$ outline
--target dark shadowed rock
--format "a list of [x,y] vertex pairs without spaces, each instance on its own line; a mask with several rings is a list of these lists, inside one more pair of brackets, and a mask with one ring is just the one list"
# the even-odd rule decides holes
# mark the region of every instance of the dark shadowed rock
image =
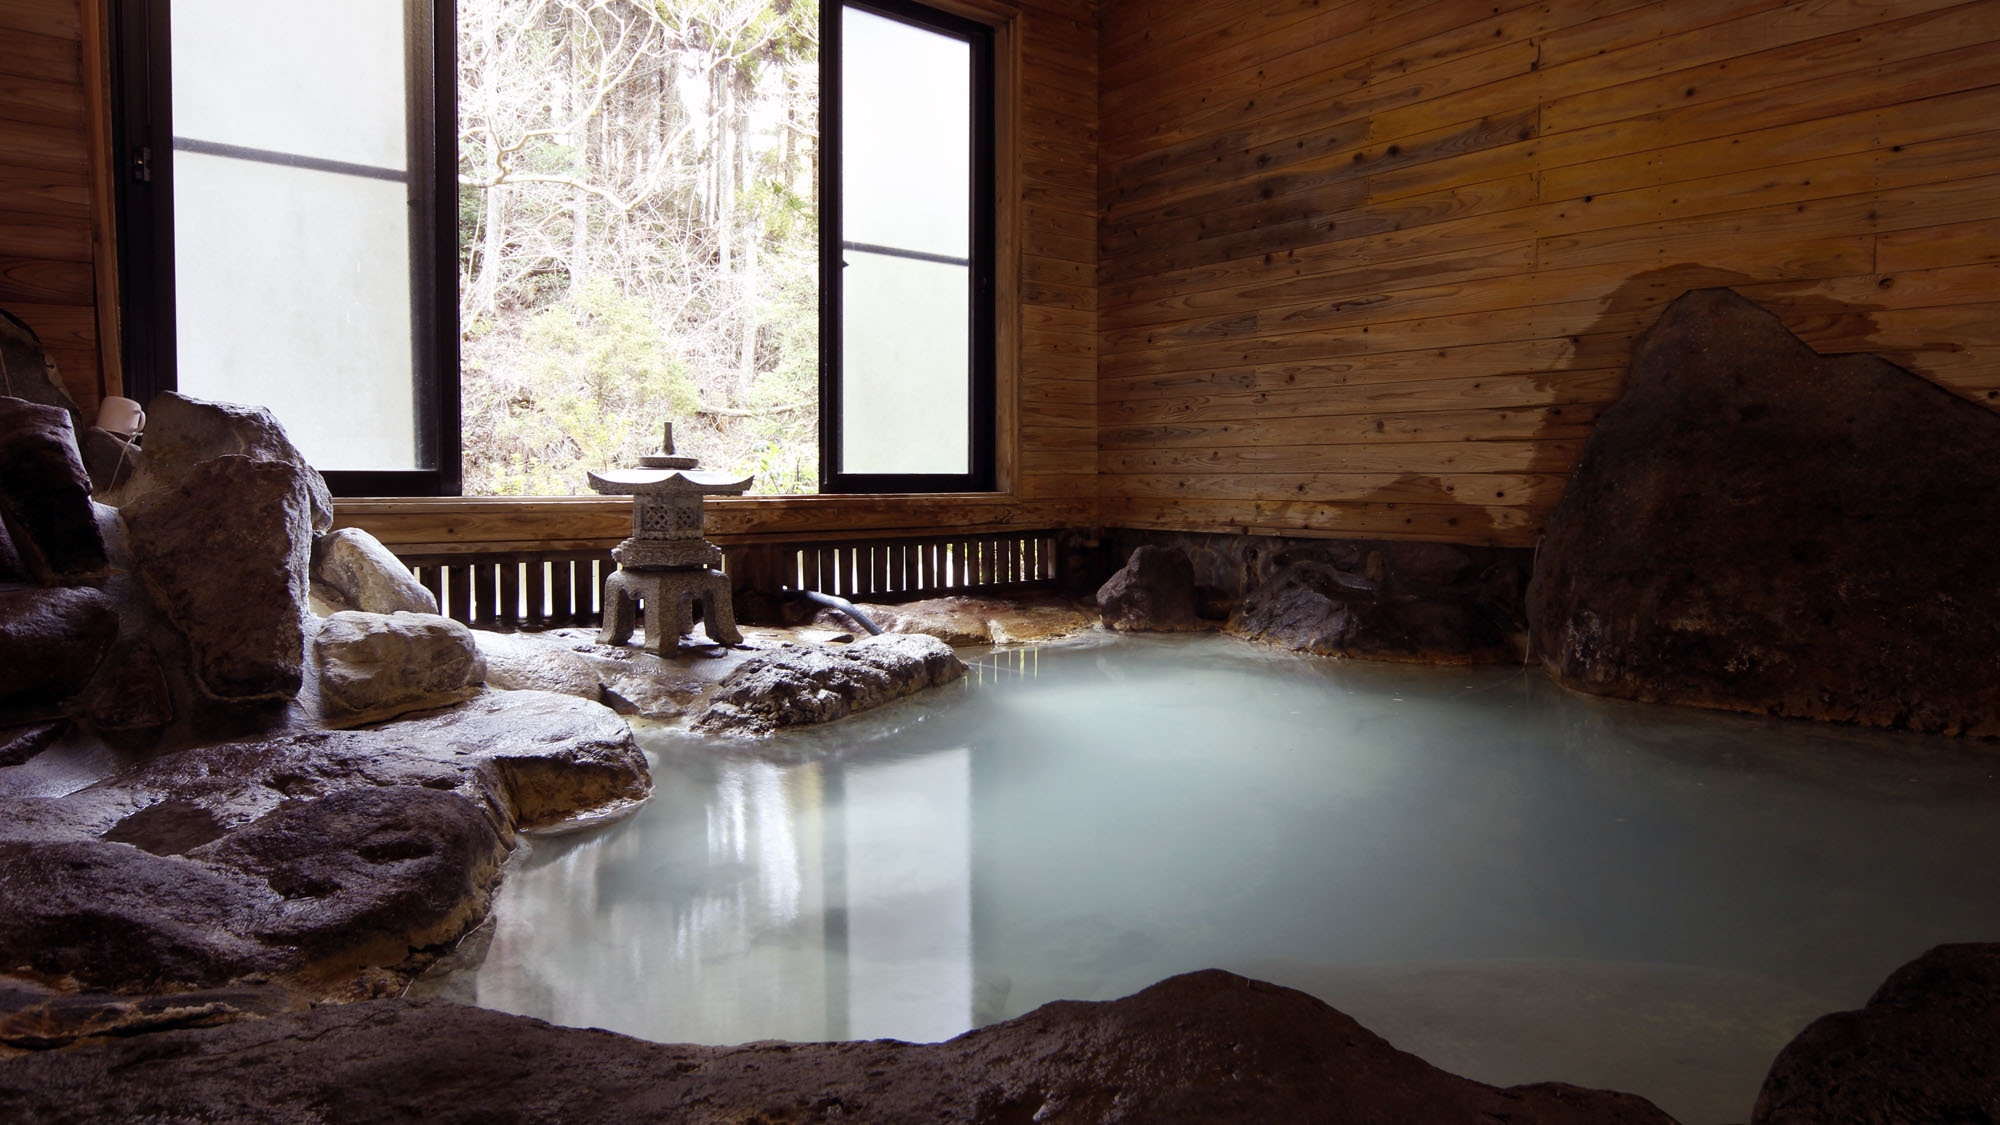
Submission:
[[62,408],[0,396],[0,513],[8,522],[13,549],[39,582],[50,584],[103,573],[108,563],[91,500],[91,483],[78,453],[70,414]]
[[298,471],[294,482],[309,516],[311,532],[323,532],[332,526],[332,498],[323,479],[294,447],[275,418],[264,408],[204,400],[169,391],[160,393],[148,403],[146,432],[127,483],[101,497],[105,502],[122,508],[142,496],[180,486],[198,465],[218,457],[237,456],[286,464]]
[[0,518],[0,584],[24,583],[34,580],[28,569],[27,563],[13,543],[11,535],[7,530],[4,518]]
[[72,426],[79,429],[88,423],[65,388],[56,364],[47,354],[35,333],[26,324],[0,309],[0,394],[58,408],[70,416]]
[[196,674],[208,692],[220,699],[291,698],[301,687],[305,651],[306,577],[312,532],[298,469],[286,463],[227,456],[205,461],[191,469],[179,485],[144,495],[122,509],[132,554],[157,603],[187,638],[194,654]]
[[303,948],[321,974],[366,965],[394,965],[416,950],[457,938],[485,917],[508,849],[483,807],[455,793],[405,786],[347,789],[316,800],[288,802],[248,826],[187,851],[190,859],[260,877],[277,897],[254,920],[254,935],[269,943]]
[[1536,650],[1565,685],[1606,695],[1932,731],[2000,734],[2000,677],[1992,673],[2000,642],[2000,584],[1992,580],[2000,553],[2000,416],[1873,356],[1819,357],[1768,313],[1729,290],[1695,290],[1675,300],[1637,344],[1626,391],[1601,416],[1549,525],[1529,599]]
[[1521,569],[1504,560],[1497,562],[1448,544],[1335,542],[1283,550],[1276,572],[1245,595],[1230,619],[1227,631],[1246,638],[1317,654],[1444,663],[1518,663],[1523,657],[1521,595],[1526,577]]
[[0,767],[18,765],[32,758],[53,744],[66,728],[68,723],[59,721],[14,727],[0,728]]
[[90,680],[119,631],[115,604],[103,592],[87,587],[0,587],[0,708],[58,704],[81,691]]
[[312,578],[315,594],[337,610],[356,610],[377,614],[410,613],[439,614],[436,597],[416,580],[406,565],[373,536],[357,528],[341,528],[317,538],[312,549]]
[[903,1123],[1316,1122],[1388,1123],[1505,1121],[1527,1125],[1666,1125],[1672,1120],[1639,1097],[1554,1084],[1499,1089],[1451,1075],[1402,1052],[1309,995],[1212,970],[1176,977],[1124,999],[1105,1003],[1061,1002],[937,1045],[887,1041],[711,1047],[656,1044],[435,1001],[375,1001],[26,1056],[0,1066],[0,1114],[29,1119],[283,1120],[852,1121]]
[[832,721],[964,676],[966,667],[945,642],[926,634],[882,634],[837,647],[808,644],[785,644],[775,651],[749,659],[724,679],[695,723],[701,730],[720,733],[763,734],[779,728]]
[[440,615],[403,612],[392,615],[343,610],[324,620],[313,642],[318,668],[318,684],[322,708],[329,722],[345,725],[456,703],[477,692],[482,669],[471,629]]
[[1823,1121],[1851,1121],[1857,1125],[1962,1125],[1976,1121],[2000,1121],[2000,945],[1941,945],[1893,973],[1861,1011],[1838,1011],[1811,1022],[1771,1065],[1750,1120],[1755,1125],[1817,1125]]
[[163,727],[175,717],[175,708],[164,668],[153,647],[141,639],[115,646],[86,703],[84,711],[94,725],[102,730],[133,731]]
[[0,844],[0,970],[121,988],[158,988],[217,983],[252,973],[276,971],[290,964],[287,955],[248,936],[272,895],[255,878],[170,857],[156,856],[125,844],[80,840],[45,844]]
[[1758,1097],[1752,1120],[1755,1125],[1816,1125],[1825,1121],[1862,1125],[1960,1125],[2000,1121],[2000,943],[1941,945],[1894,972],[1862,1009],[1824,1016],[1807,1027],[1775,1060]]
[[138,444],[95,426],[87,426],[78,433],[78,443],[82,461],[96,493],[102,495],[114,493],[130,480],[140,452]]
[[1147,544],[1136,548],[1124,567],[1116,573],[1097,591],[1096,600],[1104,624],[1113,629],[1137,631],[1185,631],[1199,628],[1193,564],[1183,550]]

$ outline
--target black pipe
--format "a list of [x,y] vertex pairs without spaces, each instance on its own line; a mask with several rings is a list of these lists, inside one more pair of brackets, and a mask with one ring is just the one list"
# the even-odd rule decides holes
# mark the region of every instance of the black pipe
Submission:
[[884,631],[854,605],[846,599],[809,590],[795,590],[786,586],[780,586],[781,593],[798,596],[814,604],[839,611],[852,619],[871,635],[881,635]]

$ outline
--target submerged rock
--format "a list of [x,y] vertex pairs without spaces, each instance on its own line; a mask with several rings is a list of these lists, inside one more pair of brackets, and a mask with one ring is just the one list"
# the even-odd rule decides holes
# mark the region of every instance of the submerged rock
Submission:
[[1183,550],[1146,544],[1135,549],[1124,567],[1113,575],[1097,592],[1096,599],[1104,624],[1111,629],[1139,631],[1187,631],[1199,628],[1193,564]]
[[345,725],[457,703],[477,692],[482,672],[473,633],[467,626],[440,615],[403,612],[392,614],[341,611],[324,620],[314,640],[321,705],[329,721]]
[[306,575],[312,533],[298,469],[286,463],[225,455],[194,466],[178,486],[149,494],[122,509],[132,554],[159,606],[187,639],[194,653],[196,674],[209,693],[224,700],[287,699],[296,695],[302,684],[305,651]]
[[1769,313],[1729,290],[1683,294],[1637,343],[1625,393],[1599,419],[1548,526],[1529,598],[1535,647],[1552,674],[1568,687],[1613,696],[1930,731],[2000,735],[2000,680],[1993,663],[2000,646],[2000,584],[1992,579],[2000,538],[2000,416],[1874,356],[1819,357]]
[[1991,1122],[2000,1119],[2000,943],[1941,945],[1895,971],[1860,1010],[1828,1014],[1809,1025],[1775,1059],[1754,1107],[1753,1125],[1817,1125],[1822,1122],[1925,1123]]
[[273,1119],[422,1120],[494,1117],[527,1120],[869,1121],[878,1123],[1145,1122],[1514,1122],[1526,1125],[1669,1125],[1671,1120],[1641,1097],[1550,1083],[1501,1089],[1449,1074],[1393,1047],[1352,1020],[1304,993],[1211,970],[1175,977],[1129,997],[1104,1003],[1060,1002],[937,1045],[877,1041],[714,1047],[658,1044],[442,1002],[389,1000],[334,1006],[209,1029],[169,1031],[19,1058],[0,1066],[0,1117],[208,1119],[223,1107],[253,1105]]
[[838,647],[789,643],[774,651],[751,658],[724,679],[694,724],[701,730],[720,733],[763,734],[779,728],[832,721],[962,677],[967,668],[946,643],[926,634],[881,634]]

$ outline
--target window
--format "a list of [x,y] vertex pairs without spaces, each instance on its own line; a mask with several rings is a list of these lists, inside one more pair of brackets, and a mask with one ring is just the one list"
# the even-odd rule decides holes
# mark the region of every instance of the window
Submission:
[[828,186],[822,212],[822,488],[827,491],[973,491],[993,488],[994,384],[992,35],[990,28],[910,4],[873,0],[830,7],[822,45],[822,172]]
[[458,491],[456,339],[449,273],[437,268],[453,251],[455,194],[439,192],[439,137],[449,138],[455,114],[449,83],[437,84],[438,29],[450,27],[450,0],[351,0],[338,6],[222,0],[125,0],[114,7],[120,75],[118,146],[129,162],[121,187],[121,265],[127,296],[127,377],[142,398],[162,389],[271,407],[303,454],[344,494],[438,494]]
[[515,0],[359,0],[331,7],[294,0],[112,0],[119,79],[116,143],[131,163],[119,199],[128,381],[138,398],[162,389],[269,406],[339,495],[540,494],[583,485],[582,467],[625,462],[656,444],[661,419],[712,468],[756,472],[780,488],[834,492],[991,490],[995,478],[993,36],[990,27],[903,1],[712,10],[678,0],[550,6]]

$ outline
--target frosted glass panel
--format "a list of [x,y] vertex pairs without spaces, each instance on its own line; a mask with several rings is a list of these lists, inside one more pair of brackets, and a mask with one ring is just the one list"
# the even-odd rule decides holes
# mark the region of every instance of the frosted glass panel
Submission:
[[848,250],[843,275],[842,472],[960,474],[970,471],[968,268]]
[[399,170],[407,163],[405,0],[342,0],[337,4],[299,0],[175,0],[172,10],[173,131],[180,137]]
[[416,469],[409,224],[404,184],[181,152],[175,157],[175,242],[179,388],[190,395],[269,406],[305,456],[320,470]]
[[970,199],[970,96],[971,46],[965,41],[850,8],[843,10],[842,97],[843,239],[961,258],[968,256]]

